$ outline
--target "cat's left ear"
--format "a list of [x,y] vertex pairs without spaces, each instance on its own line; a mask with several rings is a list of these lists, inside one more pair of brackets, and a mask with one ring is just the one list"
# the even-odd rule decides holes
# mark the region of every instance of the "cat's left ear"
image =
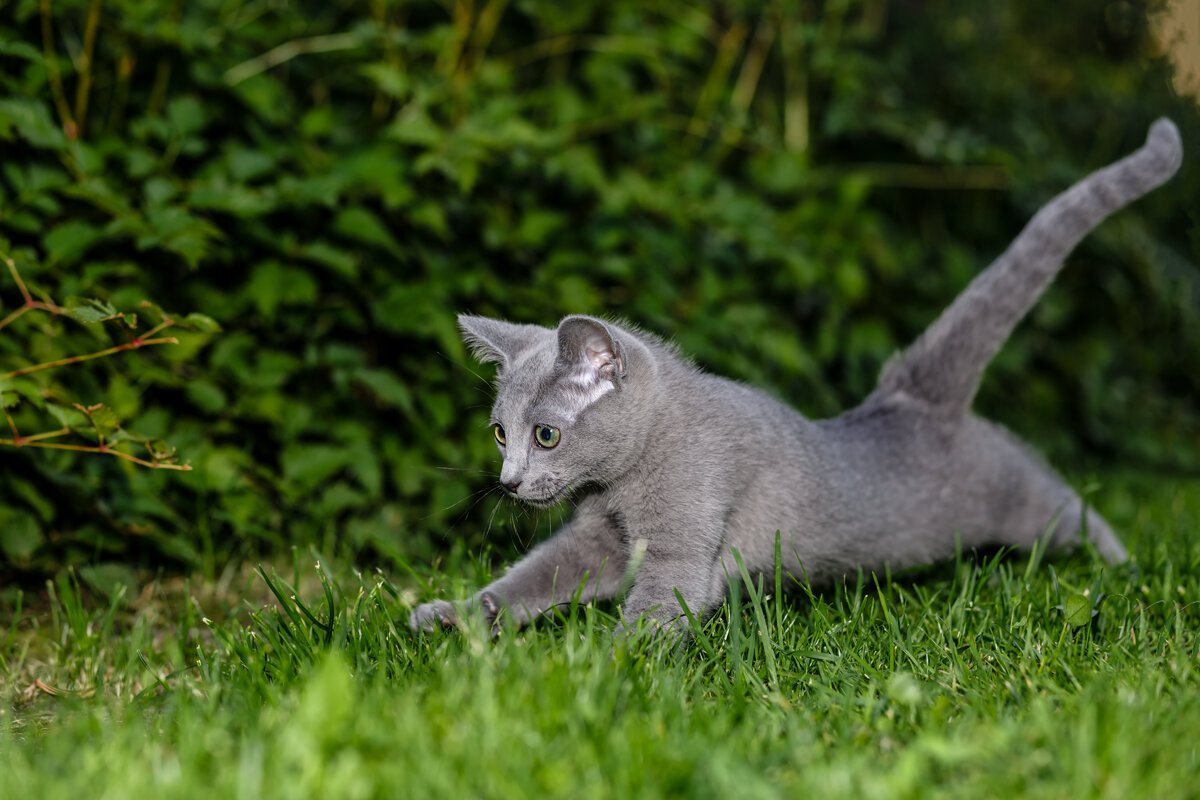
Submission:
[[547,328],[535,325],[517,324],[473,315],[459,314],[458,321],[465,342],[480,362],[497,362],[503,370],[522,352],[544,343],[553,333]]
[[574,315],[564,318],[557,328],[558,350],[555,368],[567,375],[571,380],[586,387],[599,387],[606,381],[617,387],[626,374],[626,362],[624,350],[613,329],[601,320],[590,317]]

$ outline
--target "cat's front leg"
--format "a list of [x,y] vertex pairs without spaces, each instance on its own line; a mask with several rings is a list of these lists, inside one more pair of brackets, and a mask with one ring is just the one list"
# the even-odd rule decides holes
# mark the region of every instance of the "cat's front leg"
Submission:
[[[641,616],[645,615],[658,631],[682,638],[687,634],[687,616],[679,601],[680,596],[693,616],[702,620],[723,598],[724,583],[714,581],[714,572],[719,568],[720,528],[715,522],[694,519],[672,521],[651,527],[644,540],[644,553],[632,587],[622,606],[625,627],[631,628]],[[634,538],[634,550],[642,550]]]
[[[596,498],[587,498],[580,503],[573,519],[552,538],[538,546],[508,570],[505,575],[482,589],[467,602],[468,611],[480,611],[489,625],[513,624],[519,627],[553,607],[570,601],[583,584],[582,600],[606,599],[616,595],[627,564],[627,554],[619,530],[601,503]],[[446,601],[434,601],[417,607],[409,617],[412,629],[428,631],[457,626],[458,617],[455,607]]]

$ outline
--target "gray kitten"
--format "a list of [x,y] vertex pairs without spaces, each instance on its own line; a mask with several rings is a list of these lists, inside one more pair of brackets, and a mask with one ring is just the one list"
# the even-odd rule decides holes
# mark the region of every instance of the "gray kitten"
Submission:
[[[647,613],[659,627],[676,625],[683,613],[676,593],[699,618],[716,609],[739,572],[731,553],[736,547],[751,575],[774,575],[776,531],[780,532],[784,570],[819,584],[854,571],[921,565],[954,554],[958,536],[964,548],[993,544],[1028,548],[1045,535],[1051,546],[1070,546],[1085,534],[1110,563],[1128,557],[1110,527],[1032,451],[1007,430],[973,415],[969,409],[986,365],[1049,283],[1075,245],[1106,216],[1167,180],[1182,162],[1181,136],[1170,120],[1157,121],[1142,149],[1082,180],[1042,208],[1005,252],[965,290],[916,342],[885,365],[876,390],[859,406],[831,420],[811,421],[759,390],[700,371],[667,343],[631,327],[585,316],[568,316],[554,329],[463,315],[458,319],[466,340],[480,360],[498,362],[498,395],[490,418],[503,461],[500,481],[509,496],[545,508],[572,496],[577,509],[570,522],[468,602],[491,622],[524,623],[581,591],[583,601],[614,597],[630,571],[633,581],[622,608],[627,624]],[[417,630],[457,624],[455,606],[437,600],[414,609],[409,622]]]

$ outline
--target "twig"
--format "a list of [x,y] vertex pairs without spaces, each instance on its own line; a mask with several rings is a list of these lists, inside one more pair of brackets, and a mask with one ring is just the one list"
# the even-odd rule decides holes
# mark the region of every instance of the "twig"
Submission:
[[130,342],[88,354],[73,356],[49,362],[45,362],[10,372],[2,376],[6,378],[12,378],[44,370],[92,359],[108,356],[122,351],[160,344],[178,344],[178,340],[174,337],[164,337],[152,339],[146,339],[139,337]]
[[256,75],[273,68],[304,54],[353,49],[362,43],[361,35],[354,33],[341,33],[315,36],[286,42],[261,55],[243,62],[229,69],[224,75],[227,85],[234,86]]
[[0,254],[7,266],[12,276],[18,287],[27,306],[33,302],[31,294],[26,285],[21,277],[14,261],[11,257],[6,254]]
[[39,7],[40,11],[43,46],[43,53],[46,64],[47,76],[56,108],[67,139],[74,140],[78,137],[78,129],[67,103],[53,45],[53,34],[51,18],[50,0],[40,0]]
[[736,110],[743,113],[748,110],[756,91],[770,46],[775,37],[778,11],[774,6],[764,13],[758,23],[731,97],[731,106]]
[[794,152],[806,152],[809,144],[809,116],[807,66],[804,62],[804,53],[794,22],[789,15],[783,15],[780,22],[780,40],[782,68],[784,81],[783,136],[786,148]]
[[70,433],[70,429],[65,427],[56,431],[50,431],[32,435],[27,437],[20,437],[20,441],[24,444],[41,440],[59,437]]
[[702,137],[711,125],[710,118],[732,70],[736,56],[740,50],[747,34],[746,26],[738,19],[727,29],[721,38],[708,76],[698,98],[690,125],[692,134]]
[[1003,166],[985,165],[964,165],[960,166],[917,164],[879,163],[841,164],[837,168],[813,170],[810,179],[817,185],[839,182],[850,176],[864,179],[874,186],[930,190],[1004,190],[1011,186],[1011,173]]
[[469,64],[466,63],[467,59],[463,59],[463,67],[467,70],[475,70],[490,44],[509,0],[489,0],[479,13],[475,21],[474,30],[470,38]]
[[0,321],[0,329],[2,329],[30,310],[31,306],[29,305],[22,305],[1,320]]
[[75,105],[75,122],[81,134],[87,113],[92,77],[91,67],[95,48],[96,37],[100,16],[102,0],[92,0],[87,20],[84,39],[84,46],[78,69],[78,81]]
[[460,60],[470,34],[471,22],[473,15],[473,0],[456,0],[452,8],[453,24],[453,36],[449,45],[443,49],[437,61],[437,71],[447,78],[454,76],[457,71]]
[[161,58],[157,64],[154,79],[146,106],[148,116],[160,116],[165,105],[172,69],[171,62],[165,58]]
[[33,447],[81,452],[96,453],[111,455],[153,469],[168,469],[182,471],[190,471],[194,469],[188,464],[182,465],[148,461],[115,449],[108,445],[79,445],[60,443],[33,441],[28,438],[19,439],[15,440],[0,438],[0,445],[9,445],[19,447]]
[[[192,466],[170,463],[173,449],[160,453],[155,451],[148,440],[142,441],[153,460],[147,460],[116,449],[105,440],[102,426],[95,421],[94,414],[103,405],[85,406],[76,404],[76,408],[85,415],[96,433],[97,445],[80,445],[45,441],[71,433],[69,426],[28,436],[21,435],[14,419],[7,409],[3,409],[4,416],[12,432],[12,439],[0,438],[0,445],[108,454],[148,468],[190,471]],[[155,334],[174,324],[173,320],[164,316],[159,324],[128,342],[92,353],[46,362],[9,372],[0,377],[6,379],[56,367],[111,355],[122,351],[160,344],[178,344],[175,337],[154,337]],[[0,322],[0,330],[31,309],[37,308],[55,314],[63,315],[67,311],[49,301],[36,301],[21,277],[13,258],[0,251],[0,258],[7,266],[23,298],[23,304]],[[125,316],[118,314],[108,319]]]
[[31,309],[39,309],[54,313],[61,313],[61,308],[50,302],[35,301],[29,290],[21,277],[12,258],[1,252],[0,257],[6,264],[23,297],[23,304],[5,317],[0,320],[0,331]]

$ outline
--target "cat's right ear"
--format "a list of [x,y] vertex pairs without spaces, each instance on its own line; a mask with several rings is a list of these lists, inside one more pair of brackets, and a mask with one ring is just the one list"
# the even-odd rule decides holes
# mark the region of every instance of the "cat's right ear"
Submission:
[[548,329],[533,325],[516,324],[474,315],[460,314],[457,319],[464,341],[471,350],[474,357],[481,362],[497,362],[503,369],[520,353],[535,346],[546,339],[551,333]]

